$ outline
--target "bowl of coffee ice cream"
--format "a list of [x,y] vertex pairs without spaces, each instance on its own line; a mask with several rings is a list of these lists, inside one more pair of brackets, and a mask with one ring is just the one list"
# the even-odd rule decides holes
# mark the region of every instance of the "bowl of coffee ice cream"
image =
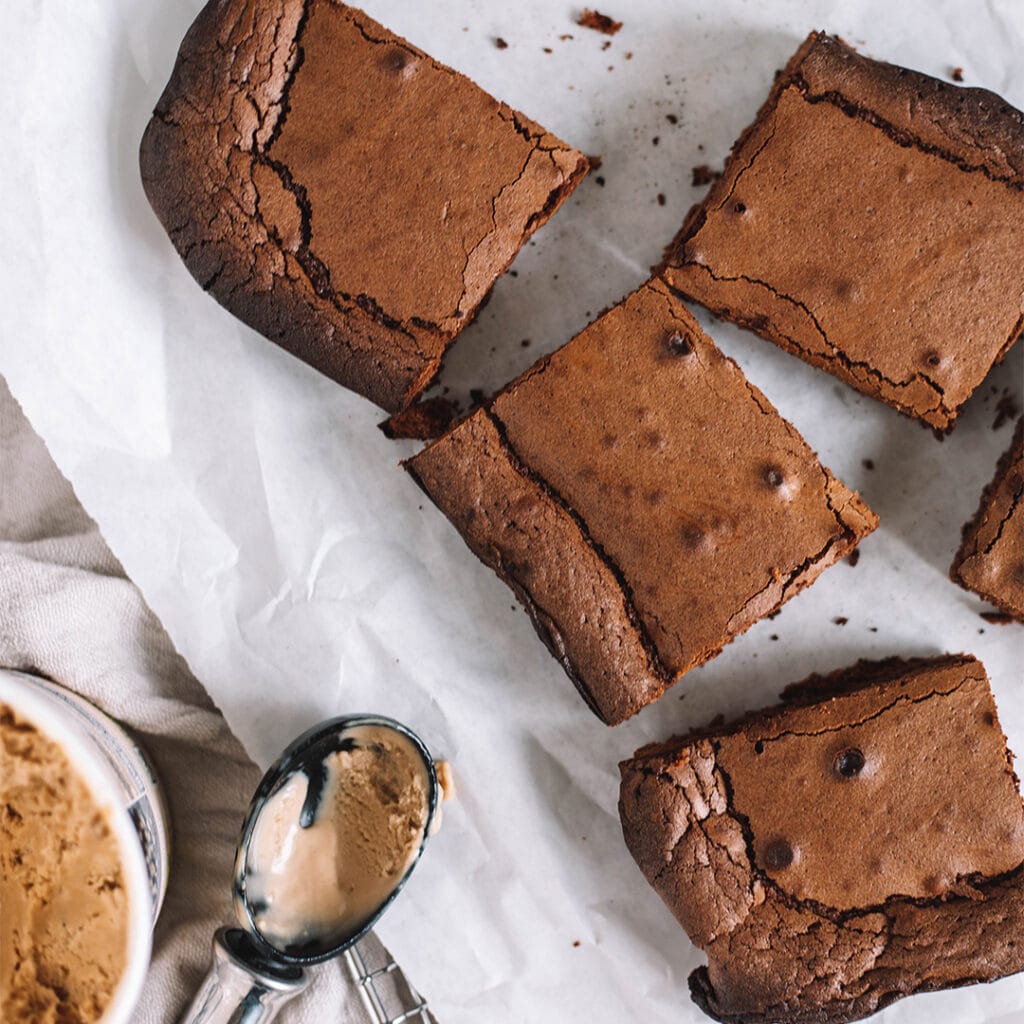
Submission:
[[[167,837],[163,809],[151,775],[133,742],[118,726],[91,705],[50,682],[19,673],[0,671],[0,1019],[45,1024],[126,1024],[142,989],[151,949],[151,933],[166,882]],[[135,773],[148,777],[144,785],[132,786]]]

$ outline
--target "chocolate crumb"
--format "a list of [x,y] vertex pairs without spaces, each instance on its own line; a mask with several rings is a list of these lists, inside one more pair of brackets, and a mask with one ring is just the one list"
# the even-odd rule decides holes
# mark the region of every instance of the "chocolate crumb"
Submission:
[[776,634],[771,634],[770,636],[770,640],[773,641],[778,641],[780,637]]
[[869,632],[876,633],[877,633],[879,628],[871,626],[873,627],[869,627]]
[[998,430],[1009,420],[1015,419],[1020,411],[1015,396],[1006,389],[996,405],[996,416],[992,425],[992,430]]
[[722,172],[713,170],[708,164],[702,164],[692,167],[692,174],[691,183],[693,187],[698,187],[705,186],[721,178]]
[[525,348],[529,347],[531,343],[531,339],[522,339],[520,343],[521,347]]
[[657,201],[660,206],[665,206],[667,201],[664,193],[658,193],[657,197]]
[[496,47],[500,50],[508,49],[509,45],[502,37],[496,37],[494,41]]
[[434,397],[425,399],[394,415],[379,425],[380,429],[390,439],[432,440],[445,432],[455,420],[458,410],[456,404],[446,398]]
[[572,40],[574,38],[572,34],[566,33],[558,35],[559,40],[562,41]]
[[656,146],[658,145],[660,141],[660,137],[655,135],[652,139],[652,145]]
[[959,83],[964,81],[963,68],[958,66],[953,68],[951,72],[951,77],[953,81]]
[[673,114],[667,114],[666,119],[669,123],[674,125],[678,124],[679,119],[677,115]]
[[864,468],[870,471],[874,470],[875,466],[873,460],[869,458],[862,459],[862,464]]
[[579,940],[574,940],[573,945],[574,948],[577,948],[581,946],[581,941]]
[[996,612],[987,611],[979,613],[986,622],[992,624],[1002,625],[1011,623],[1016,620],[1012,616],[1004,612]]
[[852,568],[858,564],[860,557],[860,548],[854,548],[847,557],[847,562]]
[[544,53],[551,54],[553,53],[553,49],[549,47],[544,47],[543,50]]
[[845,626],[849,621],[847,617],[843,616],[838,616],[832,619],[833,623],[839,626]]
[[633,52],[631,51],[627,51],[625,55],[625,59],[630,61],[633,57]]
[[577,24],[611,36],[615,34],[623,27],[623,23],[615,20],[610,17],[590,8],[586,8],[577,20]]
[[598,185],[603,187],[606,184],[604,176],[596,176],[594,180]]
[[587,156],[590,171],[595,171],[602,166],[603,160],[601,155]]
[[611,45],[611,41],[605,41],[602,45],[601,49],[604,51],[608,50],[612,44]]

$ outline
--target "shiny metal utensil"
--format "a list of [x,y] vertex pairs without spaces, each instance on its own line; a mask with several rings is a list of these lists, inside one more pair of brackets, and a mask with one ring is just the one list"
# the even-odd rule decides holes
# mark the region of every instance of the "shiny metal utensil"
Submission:
[[[235,908],[240,927],[219,929],[214,938],[214,965],[179,1024],[267,1024],[308,982],[306,968],[346,953],[346,962],[367,1009],[377,1024],[433,1022],[433,1017],[390,957],[369,956],[357,947],[404,886],[423,852],[439,802],[439,787],[433,760],[423,742],[408,728],[392,719],[370,715],[338,717],[318,725],[295,740],[265,774],[247,810],[236,857]],[[409,742],[421,761],[426,785],[426,818],[421,841],[402,876],[373,912],[351,934],[334,934],[322,943],[304,943],[301,948],[275,946],[260,932],[246,887],[249,846],[260,815],[272,797],[300,772],[311,782],[320,776],[327,756],[352,747],[352,737],[367,726],[390,730]]]

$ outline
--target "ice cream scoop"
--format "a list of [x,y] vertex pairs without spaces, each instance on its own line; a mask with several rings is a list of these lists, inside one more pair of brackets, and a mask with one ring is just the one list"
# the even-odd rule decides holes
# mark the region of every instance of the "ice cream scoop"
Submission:
[[439,786],[433,760],[421,740],[402,724],[379,716],[360,715],[332,719],[303,734],[288,747],[263,778],[248,809],[236,855],[234,902],[240,928],[220,929],[214,941],[214,968],[180,1024],[267,1024],[283,1004],[306,985],[305,967],[336,957],[364,936],[396,897],[419,860],[439,804]]

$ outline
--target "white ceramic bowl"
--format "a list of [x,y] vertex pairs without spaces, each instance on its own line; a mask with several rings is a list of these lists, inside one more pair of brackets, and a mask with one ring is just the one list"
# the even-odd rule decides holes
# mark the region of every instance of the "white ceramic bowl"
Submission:
[[100,808],[106,812],[119,848],[129,899],[129,947],[126,967],[101,1024],[128,1024],[144,983],[151,953],[152,931],[166,890],[168,866],[167,814],[156,779],[144,754],[132,738],[110,718],[83,699],[46,679],[0,669],[0,703],[8,705],[45,735],[60,744]]

